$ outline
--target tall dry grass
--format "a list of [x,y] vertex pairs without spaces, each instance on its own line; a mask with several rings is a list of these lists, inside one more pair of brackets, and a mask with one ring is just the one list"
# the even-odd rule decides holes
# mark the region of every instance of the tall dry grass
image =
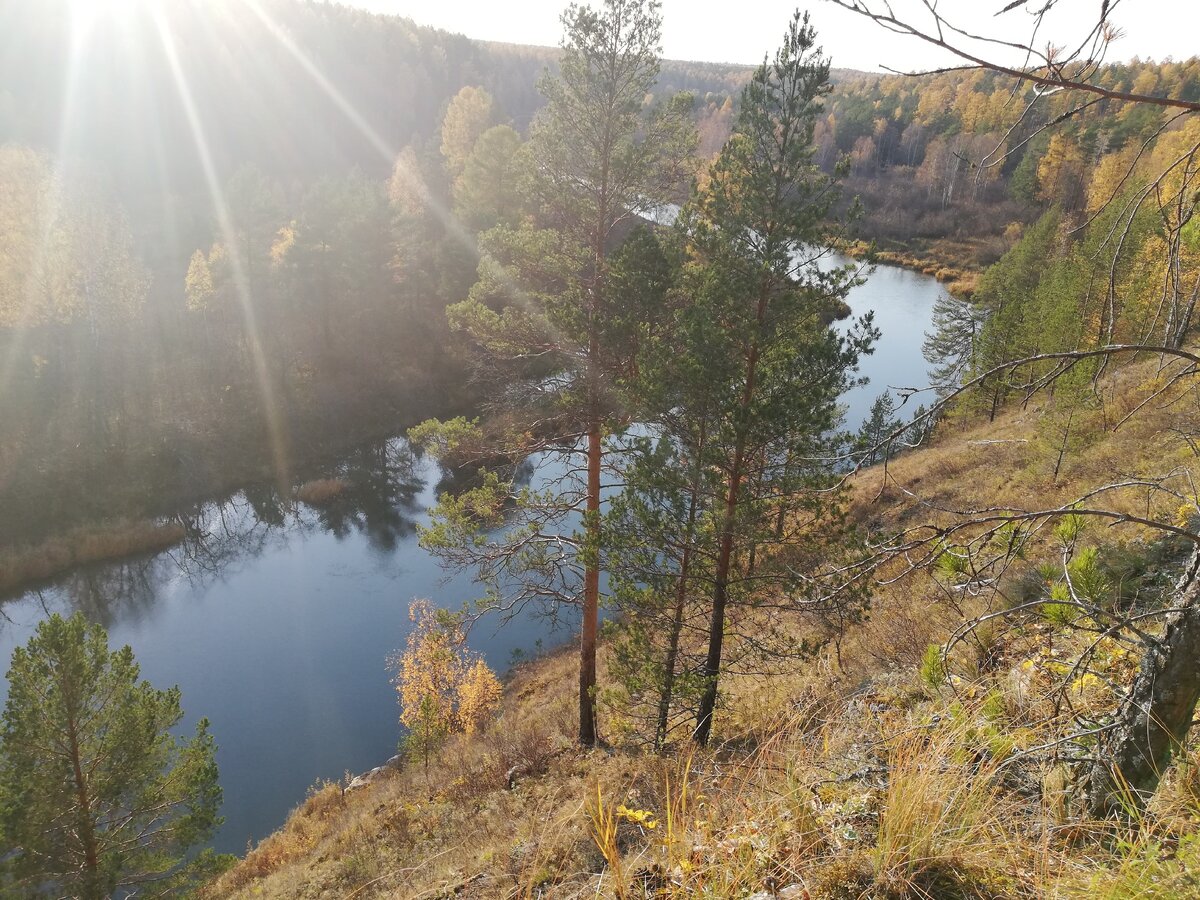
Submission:
[[161,523],[150,521],[121,520],[97,525],[76,528],[36,544],[0,549],[0,594],[12,592],[25,586],[48,580],[77,566],[160,552],[183,540],[185,533],[183,526],[175,522]]

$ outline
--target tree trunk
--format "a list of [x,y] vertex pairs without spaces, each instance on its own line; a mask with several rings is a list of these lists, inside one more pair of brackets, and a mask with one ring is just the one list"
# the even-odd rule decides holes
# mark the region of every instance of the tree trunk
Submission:
[[[739,495],[746,457],[747,436],[744,424],[736,440],[726,496],[726,507],[723,517],[718,556],[714,577],[713,607],[710,626],[709,645],[704,671],[706,685],[698,711],[694,741],[701,746],[705,746],[711,734],[713,716],[715,711],[722,654],[724,625]],[[749,410],[755,397],[757,374],[757,363],[760,349],[757,337],[751,344],[747,357],[745,385],[741,401],[742,412]],[[761,329],[765,321],[770,295],[770,283],[760,285],[756,316],[757,325]]]
[[588,431],[587,470],[587,491],[585,521],[587,537],[583,613],[581,630],[579,716],[579,743],[587,748],[596,744],[595,714],[596,704],[596,648],[598,625],[599,583],[599,554],[600,504],[601,432],[598,422],[593,422]]
[[60,684],[68,711],[66,726],[68,750],[71,763],[77,807],[77,834],[84,856],[83,900],[101,900],[107,893],[102,882],[99,857],[99,850],[88,784],[83,772],[83,762],[78,733],[78,704],[74,701],[75,693],[72,686]]
[[1088,777],[1087,800],[1089,813],[1096,818],[1106,818],[1143,805],[1154,792],[1174,752],[1187,736],[1200,695],[1200,622],[1200,548],[1192,556],[1175,589],[1174,610],[1168,615],[1163,636],[1147,651],[1129,694],[1118,710],[1115,727],[1102,738]]
[[668,731],[679,643],[686,600],[686,582],[690,551],[690,546],[685,549],[676,596],[676,602],[669,637],[668,647],[664,663],[663,683],[661,687],[657,718],[654,747],[656,752],[661,752],[665,745]]
[[686,600],[697,505],[698,476],[693,482],[679,575],[667,653],[664,662],[664,674],[660,697],[655,739],[655,751],[661,751],[666,743],[680,639]]
[[734,536],[733,532],[736,515],[740,482],[740,471],[735,471],[731,479],[727,495],[716,570],[710,627],[709,646],[704,669],[706,684],[697,715],[697,725],[694,737],[695,742],[701,746],[706,745],[710,737],[718,689],[718,683],[723,647],[723,637]]

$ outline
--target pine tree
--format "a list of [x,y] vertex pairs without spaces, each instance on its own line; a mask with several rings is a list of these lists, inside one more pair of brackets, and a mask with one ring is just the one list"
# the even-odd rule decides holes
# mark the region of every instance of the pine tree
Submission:
[[[1001,364],[1027,355],[1029,348],[1022,339],[1038,332],[1026,327],[1039,282],[1053,250],[1061,215],[1057,209],[1052,209],[1026,230],[1020,241],[982,276],[974,298],[985,318],[972,355],[971,376],[977,376]],[[992,377],[986,387],[990,394],[989,415],[993,420],[1010,387],[1006,374],[1002,373]]]
[[968,300],[961,299],[943,291],[934,302],[931,318],[932,331],[926,333],[922,347],[923,356],[931,366],[930,383],[940,397],[954,390],[961,382],[964,374],[971,369],[977,350],[977,342],[986,317],[983,307]]
[[27,646],[14,650],[0,741],[0,836],[6,849],[0,863],[5,886],[20,896],[69,896],[92,900],[154,885],[161,892],[209,872],[218,860],[208,852],[189,859],[190,849],[206,841],[221,821],[217,814],[221,799],[212,739],[202,718],[191,740],[180,740],[171,733],[182,717],[179,688],[161,691],[142,680],[129,646],[110,652],[104,628],[88,624],[79,613],[66,620],[57,614],[42,622]]
[[[647,110],[645,99],[658,76],[661,23],[657,4],[648,0],[606,0],[600,11],[573,5],[564,13],[565,39],[559,74],[541,82],[548,103],[533,124],[528,158],[533,195],[529,220],[518,227],[500,226],[484,235],[480,278],[468,300],[449,309],[452,326],[469,336],[480,352],[476,360],[489,383],[505,386],[501,404],[521,418],[521,428],[503,450],[514,457],[549,448],[581,458],[582,481],[548,492],[514,491],[511,480],[493,478],[464,498],[447,498],[423,540],[433,552],[480,573],[491,603],[509,609],[531,600],[581,608],[579,735],[584,746],[595,743],[596,644],[600,598],[600,485],[605,453],[603,433],[622,429],[629,418],[615,383],[628,366],[628,347],[614,341],[608,326],[621,324],[624,314],[611,302],[612,251],[637,213],[657,208],[681,179],[694,142],[686,101]],[[512,526],[504,537],[485,546],[476,542],[474,514],[481,510],[489,515],[509,502]],[[583,533],[575,534],[580,512]]]
[[660,416],[656,429],[662,433],[658,439],[638,438],[624,451],[621,470],[623,488],[611,501],[604,520],[612,602],[620,616],[611,625],[609,674],[616,688],[608,694],[633,731],[646,737],[656,751],[661,751],[689,713],[693,715],[706,681],[698,674],[703,658],[706,612],[705,593],[711,571],[712,522],[709,512],[718,487],[713,470],[705,466],[704,423],[691,420],[698,430],[695,447],[688,448],[679,426]]
[[888,441],[901,425],[900,420],[896,416],[896,405],[889,391],[885,391],[876,398],[872,405],[869,413],[859,430],[860,460],[863,465],[873,465],[891,458],[897,452],[898,446],[894,443]]
[[758,571],[751,580],[736,555],[751,556],[761,542],[782,541],[807,546],[833,539],[839,510],[836,495],[812,490],[827,483],[829,469],[814,461],[827,452],[839,418],[837,399],[849,385],[860,353],[868,352],[875,333],[868,317],[842,337],[829,328],[855,278],[848,268],[823,269],[816,263],[834,234],[829,225],[838,196],[835,180],[821,173],[813,163],[813,135],[823,96],[829,92],[829,63],[815,48],[816,35],[805,16],[796,15],[775,58],[761,65],[744,91],[734,134],[716,161],[704,190],[681,214],[680,227],[687,233],[692,261],[684,283],[691,296],[676,325],[681,340],[675,356],[682,376],[679,404],[705,410],[709,422],[705,462],[721,474],[720,496],[716,503],[709,643],[703,670],[706,683],[699,707],[695,737],[700,744],[708,741],[717,700],[728,608],[767,582]]
[[207,258],[203,251],[197,249],[191,258],[185,281],[185,293],[187,310],[195,312],[207,312],[214,292],[213,274]]
[[469,228],[476,232],[483,231],[502,223],[513,224],[521,209],[518,185],[520,175],[517,157],[521,147],[520,137],[515,130],[506,125],[498,125],[482,133],[465,162],[462,173],[453,186],[454,207],[456,216]]

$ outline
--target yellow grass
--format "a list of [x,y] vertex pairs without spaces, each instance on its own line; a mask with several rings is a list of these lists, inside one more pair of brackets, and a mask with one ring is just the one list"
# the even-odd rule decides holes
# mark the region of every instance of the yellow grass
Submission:
[[122,520],[103,524],[76,528],[39,543],[0,550],[0,593],[5,593],[55,577],[76,566],[159,552],[181,541],[185,534],[183,526],[175,522],[166,523]]
[[[420,897],[502,898],[703,897],[741,900],[756,892],[813,900],[884,898],[1158,898],[1200,896],[1200,780],[1195,753],[1171,772],[1147,814],[1115,836],[1110,826],[1079,821],[1064,802],[1062,769],[1009,767],[1012,752],[1042,738],[1032,725],[1045,711],[1036,689],[1076,647],[1047,627],[980,636],[950,660],[955,686],[938,689],[922,683],[916,669],[929,644],[942,642],[986,597],[948,596],[938,579],[920,574],[879,590],[869,620],[845,634],[840,654],[725,679],[717,731],[729,744],[678,758],[661,758],[620,747],[583,752],[572,745],[576,667],[571,648],[522,668],[506,687],[502,715],[490,732],[448,744],[434,767],[433,801],[417,766],[347,795],[326,786],[207,892],[207,898]],[[883,531],[951,518],[935,509],[999,504],[1043,508],[1063,503],[1119,472],[1158,471],[1194,463],[1169,436],[1180,406],[1155,406],[1114,432],[1114,412],[1129,411],[1156,384],[1151,362],[1120,371],[1110,386],[1109,423],[1090,421],[1090,449],[1064,466],[1056,485],[1036,448],[1041,402],[1006,412],[995,422],[946,423],[930,447],[900,457],[856,477],[851,515],[862,526]],[[1118,507],[1145,512],[1145,494],[1113,497]],[[1047,557],[1049,539],[1031,547],[1029,566]],[[984,666],[989,641],[998,643],[1000,663]],[[1014,688],[1013,674],[1028,670],[1032,687]],[[522,770],[511,790],[507,775],[515,765]]]

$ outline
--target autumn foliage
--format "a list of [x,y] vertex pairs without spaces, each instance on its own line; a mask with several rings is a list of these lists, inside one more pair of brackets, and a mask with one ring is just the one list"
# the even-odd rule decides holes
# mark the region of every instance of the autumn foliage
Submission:
[[464,632],[460,620],[446,611],[437,608],[428,599],[416,599],[409,606],[409,617],[413,624],[404,651],[395,655],[391,661],[396,674],[395,682],[401,706],[400,722],[409,729],[408,749],[421,753],[427,770],[430,755],[448,735],[457,733],[472,734],[485,729],[498,710],[502,690],[498,678],[484,660],[466,649]]

